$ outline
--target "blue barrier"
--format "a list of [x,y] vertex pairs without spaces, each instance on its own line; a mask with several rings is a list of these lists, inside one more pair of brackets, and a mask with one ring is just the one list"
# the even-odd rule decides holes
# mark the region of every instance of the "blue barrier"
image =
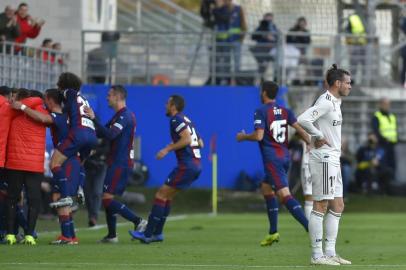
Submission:
[[[193,187],[211,188],[211,164],[209,159],[210,153],[210,140],[213,136],[217,136],[218,170],[219,188],[231,188],[235,187],[235,181],[241,171],[245,171],[249,175],[263,175],[262,163],[257,143],[237,143],[235,139],[236,133],[242,129],[250,132],[253,128],[253,113],[260,104],[258,88],[252,87],[192,87],[144,86],[125,86],[128,92],[127,105],[136,115],[137,123],[136,135],[141,137],[142,160],[149,168],[151,174],[146,186],[159,186],[164,182],[176,163],[175,157],[172,153],[162,160],[156,160],[155,155],[159,150],[170,142],[169,127],[169,122],[165,114],[165,104],[169,96],[176,93],[182,95],[186,101],[185,113],[195,124],[205,143],[205,147],[202,152],[203,171],[199,179],[194,183]],[[98,116],[103,122],[107,122],[113,114],[112,110],[108,108],[106,99],[108,87],[101,85],[85,85],[82,89],[82,93],[86,96]]]

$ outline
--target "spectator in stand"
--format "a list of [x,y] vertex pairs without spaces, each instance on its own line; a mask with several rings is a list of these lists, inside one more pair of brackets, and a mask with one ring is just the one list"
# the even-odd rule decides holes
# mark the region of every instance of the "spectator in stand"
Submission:
[[374,133],[378,139],[379,146],[384,149],[385,153],[384,161],[382,160],[383,163],[392,169],[394,174],[396,171],[396,161],[395,150],[398,140],[397,118],[395,114],[391,112],[391,104],[389,98],[382,98],[379,103],[379,110],[374,113],[372,120],[372,128]]
[[295,32],[299,33],[299,35],[296,35],[292,33],[288,33],[286,41],[288,44],[294,44],[300,51],[302,56],[306,54],[307,48],[309,44],[310,46],[311,40],[309,33],[309,32],[306,27],[307,27],[307,22],[305,18],[306,17],[302,17],[298,18],[296,23],[290,30],[289,28],[289,32]]
[[42,43],[40,52],[40,56],[44,62],[48,62],[52,60],[52,56],[50,56],[50,52],[48,50],[52,49],[52,39],[48,38],[45,38]]
[[[12,42],[20,35],[20,32],[19,27],[17,23],[17,20],[14,9],[10,6],[6,6],[4,12],[0,14],[0,42],[5,41]],[[10,46],[6,46],[6,52],[10,52]],[[1,43],[0,43],[1,47],[0,48],[0,52],[4,51],[3,50],[3,47]]]
[[216,0],[216,8],[213,9],[213,13],[215,22],[216,38],[216,51],[219,55],[216,55],[216,74],[219,74],[216,79],[217,84],[231,84],[231,56],[233,57],[234,65],[234,70],[233,74],[234,80],[240,71],[241,53],[241,47],[247,27],[244,13],[242,7],[232,3],[232,0]]
[[[288,31],[291,32],[287,35],[286,42],[287,44],[285,52],[286,57],[291,61],[298,64],[291,65],[293,66],[286,72],[290,75],[292,79],[292,84],[297,85],[301,84],[304,81],[302,77],[302,82],[300,82],[299,77],[297,73],[298,65],[302,64],[306,66],[308,63],[305,58],[306,53],[307,49],[311,42],[311,39],[309,35],[309,31],[306,29],[307,25],[307,20],[303,17],[298,18],[296,24]],[[306,72],[306,75],[311,75],[311,72]]]
[[[46,128],[44,125],[26,117],[24,113],[17,110],[13,110],[11,123],[7,141],[7,151],[5,167],[7,171],[8,196],[7,201],[7,228],[6,243],[11,245],[16,243],[16,237],[14,228],[15,224],[16,210],[23,186],[25,187],[28,201],[28,225],[24,230],[25,237],[23,243],[30,245],[36,245],[34,231],[38,215],[40,210],[41,198],[41,182],[43,178]],[[16,95],[16,100],[21,101],[24,105],[20,107],[22,111],[29,107],[42,112],[46,113],[42,98],[38,97],[38,91],[29,91],[21,88]]]
[[56,42],[52,44],[52,48],[54,51],[55,52],[51,52],[51,63],[55,63],[56,62],[61,65],[63,65],[64,62],[62,56],[57,54],[56,51],[60,52],[62,48],[61,43],[57,42]]
[[[17,16],[17,23],[20,29],[20,34],[15,40],[16,44],[17,43],[25,44],[27,38],[35,39],[40,33],[41,29],[45,22],[43,19],[36,20],[31,18],[29,14],[28,13],[28,5],[25,3],[21,3],[18,7],[16,14]],[[22,48],[21,47],[17,47],[16,46],[15,51],[17,53],[21,52]]]
[[258,26],[255,31],[250,38],[258,43],[251,48],[251,53],[252,52],[258,64],[258,71],[261,76],[262,80],[268,66],[269,61],[275,60],[271,54],[272,48],[276,48],[276,43],[277,45],[279,31],[277,27],[273,21],[273,13],[266,13]]
[[358,149],[356,156],[357,161],[356,180],[358,189],[365,193],[371,193],[372,191],[379,192],[383,194],[387,194],[389,186],[389,182],[393,179],[393,171],[386,164],[382,162],[385,156],[385,152],[383,148],[379,147],[378,143],[378,139],[374,133],[370,133],[368,136],[368,140],[366,144]]

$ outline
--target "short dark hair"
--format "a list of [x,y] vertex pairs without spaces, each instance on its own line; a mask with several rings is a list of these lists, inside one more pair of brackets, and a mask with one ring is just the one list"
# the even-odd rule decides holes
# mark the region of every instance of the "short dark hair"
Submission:
[[25,88],[20,88],[16,90],[16,95],[15,99],[19,101],[20,100],[30,97],[30,90],[29,90]]
[[36,97],[43,98],[43,93],[37,90],[30,90],[30,97]]
[[11,89],[9,87],[5,86],[0,86],[0,95],[2,96],[6,96],[10,95],[11,91]]
[[54,88],[50,88],[52,89],[47,89],[45,92],[45,96],[50,99],[54,101],[56,103],[60,105],[62,104],[63,100],[63,96],[61,92],[58,89]]
[[113,89],[113,91],[119,94],[124,101],[127,97],[127,90],[123,87],[125,86],[119,85],[114,85],[110,87],[112,88],[110,89]]
[[19,4],[18,9],[24,6],[27,7],[28,7],[28,4],[24,2],[23,2]]
[[345,75],[351,76],[350,72],[348,71],[337,67],[337,64],[333,64],[330,69],[328,69],[326,76],[326,80],[328,85],[331,86],[333,86],[336,80],[342,81]]
[[179,95],[173,95],[171,96],[170,97],[172,106],[173,105],[174,105],[178,112],[182,112],[185,106],[185,102],[183,97]]
[[52,43],[52,39],[48,38],[45,38],[42,42],[42,46],[44,46],[48,43]]
[[261,85],[261,92],[265,92],[267,97],[271,99],[275,99],[278,93],[279,86],[278,85],[278,84],[272,81],[263,81]]
[[59,77],[57,84],[58,88],[61,90],[72,89],[78,91],[79,91],[82,84],[82,82],[80,78],[76,75],[70,72],[63,72]]

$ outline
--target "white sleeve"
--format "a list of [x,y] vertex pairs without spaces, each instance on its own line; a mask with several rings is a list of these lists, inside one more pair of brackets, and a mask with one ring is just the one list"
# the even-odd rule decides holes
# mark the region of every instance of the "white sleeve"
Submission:
[[327,113],[332,109],[332,105],[330,101],[324,100],[319,100],[315,105],[309,108],[303,113],[298,117],[298,123],[302,126],[304,130],[312,136],[313,136],[317,139],[321,139],[325,137],[323,134],[319,129],[315,127],[313,123],[322,116]]

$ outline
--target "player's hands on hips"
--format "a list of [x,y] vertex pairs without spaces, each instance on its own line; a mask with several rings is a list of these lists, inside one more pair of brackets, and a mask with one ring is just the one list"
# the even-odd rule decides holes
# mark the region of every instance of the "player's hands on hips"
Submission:
[[162,149],[157,153],[156,158],[157,159],[159,160],[165,157],[169,152],[169,151],[166,147]]
[[11,104],[14,109],[20,110],[22,105],[22,103],[18,101],[15,101]]
[[245,137],[246,133],[245,134],[245,130],[240,131],[242,132],[237,133],[236,140],[239,142],[243,141]]
[[85,106],[84,109],[84,111],[88,117],[92,120],[96,117],[95,116],[93,109],[92,111],[92,108]]
[[330,146],[330,144],[324,139],[316,139],[314,143],[316,149],[317,149],[323,146],[323,145],[327,145]]

